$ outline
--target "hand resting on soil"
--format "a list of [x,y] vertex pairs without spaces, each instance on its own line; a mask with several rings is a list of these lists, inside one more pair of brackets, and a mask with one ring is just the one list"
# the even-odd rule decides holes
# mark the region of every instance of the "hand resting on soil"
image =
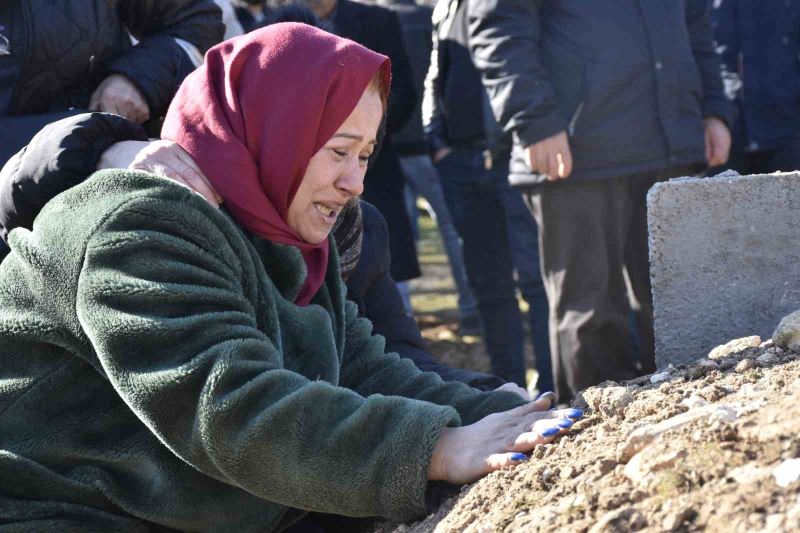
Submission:
[[550,443],[559,435],[567,432],[573,424],[573,420],[582,417],[583,411],[576,409],[549,410],[553,396],[543,396],[535,401],[505,412],[489,415],[471,425],[444,429],[436,445],[429,468],[428,479],[445,481],[456,484],[470,483],[491,472],[527,459],[524,453],[532,450],[536,445]]

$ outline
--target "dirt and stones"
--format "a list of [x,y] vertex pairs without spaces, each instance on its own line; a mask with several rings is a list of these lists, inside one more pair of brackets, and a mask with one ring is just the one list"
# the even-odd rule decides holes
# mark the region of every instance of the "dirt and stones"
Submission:
[[645,531],[800,531],[800,446],[800,355],[793,351],[749,339],[690,365],[671,367],[653,382],[649,377],[622,383],[607,382],[585,391],[575,402],[587,408],[587,416],[575,425],[575,431],[550,445],[537,447],[525,464],[492,474],[455,494],[422,522],[402,525],[383,524],[380,531],[400,533],[439,532],[550,531],[600,532]]

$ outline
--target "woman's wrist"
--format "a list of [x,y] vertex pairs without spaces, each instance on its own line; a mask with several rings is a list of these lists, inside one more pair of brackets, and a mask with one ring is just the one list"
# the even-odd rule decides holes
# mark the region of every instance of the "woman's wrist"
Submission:
[[428,473],[428,481],[447,481],[447,452],[451,448],[451,444],[458,432],[458,428],[445,427],[440,434],[431,457]]

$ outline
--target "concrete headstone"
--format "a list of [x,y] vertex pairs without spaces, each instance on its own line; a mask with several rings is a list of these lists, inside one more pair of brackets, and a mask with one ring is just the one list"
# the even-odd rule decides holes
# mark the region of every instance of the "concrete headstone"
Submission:
[[727,172],[712,178],[682,178],[655,185],[648,193],[648,219],[652,291],[654,303],[656,358],[659,369],[671,364],[687,363],[707,355],[711,349],[732,339],[754,334],[768,339],[780,320],[790,312],[800,308],[800,173],[745,176]]

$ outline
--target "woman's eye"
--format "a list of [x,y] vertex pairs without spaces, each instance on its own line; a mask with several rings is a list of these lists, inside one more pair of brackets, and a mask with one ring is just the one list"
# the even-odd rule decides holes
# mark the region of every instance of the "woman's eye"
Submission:
[[347,156],[347,152],[345,151],[334,149],[332,149],[332,150],[338,157],[343,158]]

